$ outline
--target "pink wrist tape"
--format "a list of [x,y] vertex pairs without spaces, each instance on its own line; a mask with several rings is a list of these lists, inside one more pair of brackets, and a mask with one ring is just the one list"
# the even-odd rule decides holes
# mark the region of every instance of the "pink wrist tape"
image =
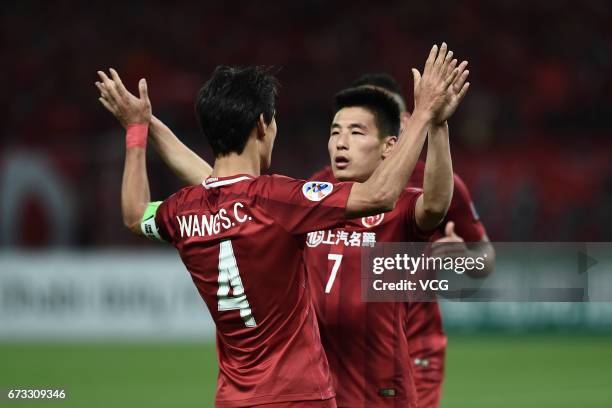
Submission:
[[148,129],[148,124],[131,124],[127,126],[126,135],[126,148],[139,147],[146,148]]

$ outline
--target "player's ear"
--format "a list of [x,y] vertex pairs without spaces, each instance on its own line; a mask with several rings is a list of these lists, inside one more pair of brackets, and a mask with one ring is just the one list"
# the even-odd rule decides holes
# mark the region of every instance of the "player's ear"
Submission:
[[397,136],[388,136],[384,139],[382,155],[383,159],[387,158],[388,156],[394,148],[397,142],[398,138]]
[[263,113],[261,113],[257,121],[257,139],[262,140],[267,132],[268,124],[266,124]]

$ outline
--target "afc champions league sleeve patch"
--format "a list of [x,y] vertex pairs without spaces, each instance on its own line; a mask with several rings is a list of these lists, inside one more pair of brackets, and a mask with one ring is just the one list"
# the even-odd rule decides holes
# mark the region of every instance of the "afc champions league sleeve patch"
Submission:
[[321,201],[333,191],[333,184],[326,182],[310,181],[312,182],[307,182],[303,185],[302,190],[303,193],[306,198],[311,201]]

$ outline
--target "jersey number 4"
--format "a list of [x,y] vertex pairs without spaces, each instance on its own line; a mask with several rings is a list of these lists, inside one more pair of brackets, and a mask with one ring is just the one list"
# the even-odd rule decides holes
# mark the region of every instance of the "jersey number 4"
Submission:
[[[218,280],[219,288],[217,292],[218,304],[218,311],[239,310],[242,318],[247,327],[255,327],[256,323],[246,296],[239,272],[231,241],[227,240],[220,243],[220,249],[218,269],[219,273]],[[229,294],[232,289],[232,295]]]

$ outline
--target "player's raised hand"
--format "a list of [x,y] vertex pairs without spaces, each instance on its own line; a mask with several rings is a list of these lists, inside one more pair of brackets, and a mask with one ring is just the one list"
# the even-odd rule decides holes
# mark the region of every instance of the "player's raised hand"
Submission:
[[414,81],[415,107],[415,114],[421,114],[437,123],[439,122],[445,107],[449,104],[450,96],[450,91],[449,89],[459,75],[459,68],[456,68],[457,60],[452,58],[453,52],[448,50],[447,44],[443,43],[439,49],[437,45],[433,46],[428,57],[422,74],[416,69],[412,69]]
[[464,239],[457,235],[454,229],[455,225],[453,221],[448,221],[445,227],[445,236],[437,240],[432,243],[431,256],[442,257],[442,258],[447,257],[460,256],[464,255],[467,250]]
[[139,81],[139,98],[132,94],[125,88],[117,72],[111,68],[110,73],[111,79],[103,71],[97,71],[101,81],[95,83],[101,94],[99,100],[105,108],[114,115],[124,128],[131,124],[139,124],[149,123],[151,119],[152,113],[151,103],[148,96],[148,91],[146,81],[144,78]]
[[[441,124],[449,119],[454,113],[469,89],[470,83],[466,81],[469,74],[469,70],[465,70],[469,62],[463,61],[458,68],[457,76],[449,88],[445,104],[442,106],[438,116],[434,119],[434,123]],[[456,60],[454,60],[456,64]]]

